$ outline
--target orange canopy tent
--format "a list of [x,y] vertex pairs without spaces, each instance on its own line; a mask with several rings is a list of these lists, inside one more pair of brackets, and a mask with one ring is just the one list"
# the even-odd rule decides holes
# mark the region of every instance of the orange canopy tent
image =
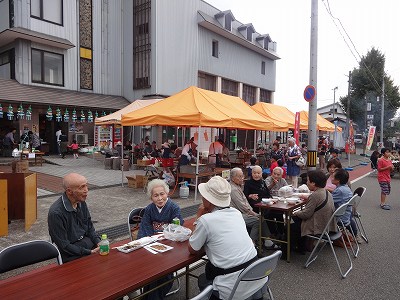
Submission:
[[281,122],[270,120],[256,112],[244,101],[238,97],[231,96],[192,86],[184,90],[159,102],[129,113],[122,115],[122,126],[135,126],[142,125],[151,126],[160,125],[164,126],[209,127],[264,130],[283,131],[288,127],[287,122]]
[[[317,115],[317,130],[322,131],[334,132],[335,131],[335,127],[334,124],[333,124],[318,114]],[[308,125],[308,118],[309,120],[308,112],[306,111],[301,111],[300,114],[300,120],[306,122]],[[341,132],[342,130],[342,128],[337,126],[336,129],[337,131]]]
[[121,124],[121,115],[124,114],[131,112],[162,100],[163,99],[149,99],[147,100],[136,100],[130,104],[123,108],[115,112],[105,116],[98,118],[95,119],[95,125],[104,125],[117,124]]
[[[252,106],[252,108],[269,119],[279,122],[288,122],[288,127],[286,131],[295,127],[295,114],[286,107],[269,103],[260,102]],[[300,130],[307,130],[308,126],[308,122],[300,119]]]

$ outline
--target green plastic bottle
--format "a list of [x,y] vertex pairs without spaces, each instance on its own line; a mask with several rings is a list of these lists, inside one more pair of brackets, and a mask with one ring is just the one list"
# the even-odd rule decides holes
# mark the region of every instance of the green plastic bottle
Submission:
[[102,234],[100,243],[99,244],[99,251],[100,255],[108,255],[109,253],[109,241],[106,234]]

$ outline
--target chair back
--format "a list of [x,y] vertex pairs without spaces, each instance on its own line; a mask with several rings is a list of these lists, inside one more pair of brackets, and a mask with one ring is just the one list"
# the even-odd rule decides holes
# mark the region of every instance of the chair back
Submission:
[[51,243],[47,241],[41,240],[35,240],[10,246],[4,249],[0,253],[0,273],[3,273],[15,269],[51,259],[55,258],[60,266],[62,264],[62,260],[59,251],[56,246]]
[[[336,217],[340,217],[344,215],[346,211],[347,207],[350,204],[347,202],[339,206],[336,210],[333,215]],[[351,200],[350,198],[349,202]]]
[[358,194],[354,194],[347,203],[350,206],[356,206],[356,204],[358,204],[360,197]]
[[358,187],[354,192],[353,194],[355,195],[356,193],[359,197],[363,197],[364,193],[365,195],[366,189],[365,187]]
[[213,287],[212,285],[208,285],[202,292],[194,297],[189,299],[190,300],[208,300],[210,297],[213,291]]
[[[232,299],[240,282],[243,281],[255,281],[270,276],[275,269],[277,265],[282,254],[282,251],[279,250],[270,255],[266,257],[261,258],[257,260],[245,268],[239,275],[236,281],[228,300]],[[258,291],[256,290],[253,292],[255,293]]]
[[127,227],[128,225],[128,230],[131,241],[136,240],[137,235],[139,228],[145,209],[146,208],[139,207],[141,208],[136,208],[132,209],[128,216]]

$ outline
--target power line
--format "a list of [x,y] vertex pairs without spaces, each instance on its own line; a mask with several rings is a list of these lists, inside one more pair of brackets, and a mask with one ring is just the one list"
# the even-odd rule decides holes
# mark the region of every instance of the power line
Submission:
[[[367,77],[370,82],[376,89],[381,95],[383,91],[381,87],[375,78],[371,71],[362,59],[362,58],[351,38],[344,27],[340,19],[334,16],[333,15],[329,4],[329,0],[326,0],[326,4],[324,0],[323,1],[324,5],[333,22],[339,33],[342,37],[347,47],[359,65],[360,61],[368,72]],[[359,62],[358,59],[354,53],[346,39],[343,35],[342,32],[335,22],[336,19],[339,23],[342,29],[351,43],[360,60]],[[390,101],[387,101],[388,105],[390,105],[393,110],[397,110]],[[371,79],[372,76],[372,81]]]

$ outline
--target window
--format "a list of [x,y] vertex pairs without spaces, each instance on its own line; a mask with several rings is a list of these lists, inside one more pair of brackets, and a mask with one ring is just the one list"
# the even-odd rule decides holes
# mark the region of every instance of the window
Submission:
[[266,90],[264,89],[260,89],[260,102],[271,103],[271,91]]
[[198,75],[198,87],[200,87],[200,88],[212,91],[216,91],[216,77],[205,73],[199,72]]
[[212,42],[212,56],[218,58],[219,51],[218,50],[218,41],[214,40]]
[[226,14],[225,17],[225,29],[229,31],[233,30],[232,29],[232,23],[233,19],[231,15],[232,14]]
[[63,70],[64,66],[63,59],[63,55],[49,52],[41,51],[43,50],[32,49],[32,82],[47,84],[57,85],[62,86],[64,85],[64,72]]
[[56,24],[63,25],[63,0],[31,0],[31,17],[39,19],[48,22]]
[[233,96],[238,96],[238,84],[237,82],[222,78],[221,89],[221,93]]
[[151,15],[151,0],[134,0],[134,5],[133,9],[134,13],[133,36],[133,48],[134,68],[133,89],[139,89],[151,87],[150,73],[151,59],[151,37],[150,33]]
[[261,74],[264,75],[265,75],[266,69],[266,65],[265,61],[262,61],[261,66]]
[[15,79],[15,61],[14,57],[15,57],[14,53],[14,49],[11,49],[0,54],[0,78],[9,79]]
[[255,104],[256,100],[256,89],[255,87],[244,84],[243,85],[243,94],[242,98],[249,104],[251,105]]

